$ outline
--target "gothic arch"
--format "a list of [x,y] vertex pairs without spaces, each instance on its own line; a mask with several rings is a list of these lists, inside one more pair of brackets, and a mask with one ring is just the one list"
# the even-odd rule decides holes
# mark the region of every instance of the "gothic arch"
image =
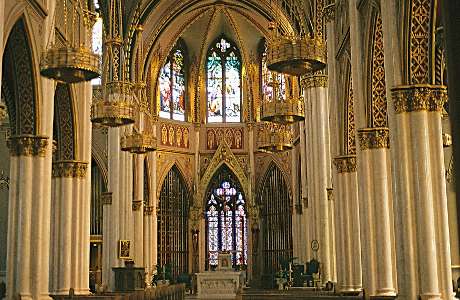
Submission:
[[278,169],[281,173],[286,184],[291,202],[291,207],[294,203],[293,202],[292,203],[293,199],[292,187],[288,178],[283,168],[279,162],[276,159],[272,158],[270,162],[267,165],[263,173],[264,174],[261,178],[259,185],[257,198],[260,202],[261,192],[262,194],[262,188],[264,183],[270,174],[269,174],[273,166]]
[[241,185],[249,206],[253,204],[252,195],[249,186],[249,182],[240,165],[224,138],[222,140],[212,159],[199,183],[197,197],[194,201],[194,206],[199,207],[203,207],[203,203],[206,201],[205,197],[205,193],[211,179],[219,170],[221,166],[225,164],[233,173],[236,177]]
[[161,191],[161,189],[163,186],[165,179],[170,171],[174,166],[176,166],[178,170],[184,181],[186,188],[187,192],[187,196],[191,198],[191,191],[190,184],[183,167],[177,159],[173,159],[163,173],[160,180],[159,181],[160,185],[159,183],[157,191],[157,196],[156,198],[158,202],[157,205],[159,204],[159,200]]
[[5,87],[5,98],[10,118],[10,124],[11,136],[23,134],[37,135],[39,128],[39,121],[38,116],[39,102],[36,71],[36,62],[34,57],[30,35],[25,17],[21,16],[13,25],[7,39],[3,57],[2,74],[2,88]]

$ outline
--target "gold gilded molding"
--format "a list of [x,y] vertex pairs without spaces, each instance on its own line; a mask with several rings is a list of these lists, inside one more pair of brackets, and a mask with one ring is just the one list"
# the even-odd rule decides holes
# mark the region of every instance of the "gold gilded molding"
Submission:
[[315,74],[316,75],[311,75],[303,78],[301,81],[301,85],[303,89],[307,89],[321,87],[327,88],[328,86],[328,77],[327,75],[323,75]]
[[444,148],[452,146],[452,137],[451,135],[447,133],[443,133],[442,135],[443,145]]
[[333,157],[333,162],[337,167],[338,173],[355,172],[357,172],[357,170],[356,155],[352,154],[353,155],[348,155],[338,156],[334,158]]
[[199,132],[201,128],[201,126],[202,124],[198,122],[194,122],[193,124],[195,132]]
[[447,90],[446,86],[440,85],[418,84],[413,85],[395,86],[390,89],[396,112],[397,113],[404,113],[416,111],[431,111],[442,112],[443,104],[448,101],[447,94]]
[[64,161],[59,161],[53,162],[52,169],[52,178],[61,178],[65,177],[70,178],[78,178],[83,179],[86,177],[86,173],[88,164],[88,162],[71,160],[66,160]]
[[324,17],[326,23],[333,21],[334,21],[335,17],[335,7],[336,3],[331,3],[331,4],[324,6],[322,13]]
[[369,149],[389,148],[389,129],[385,127],[376,127],[374,128],[363,128],[358,130],[358,137],[360,142],[360,146],[362,150]]
[[111,205],[112,203],[112,192],[105,192],[104,194],[103,192],[101,196],[102,200],[102,204],[105,205]]
[[143,204],[143,201],[141,200],[133,200],[132,203],[132,211],[140,211]]
[[10,149],[10,156],[14,157],[25,156],[39,156],[44,157],[48,143],[48,136],[38,136],[25,134],[23,135],[9,136],[7,139],[7,145]]
[[154,211],[154,206],[145,206],[144,209],[144,216],[152,216]]

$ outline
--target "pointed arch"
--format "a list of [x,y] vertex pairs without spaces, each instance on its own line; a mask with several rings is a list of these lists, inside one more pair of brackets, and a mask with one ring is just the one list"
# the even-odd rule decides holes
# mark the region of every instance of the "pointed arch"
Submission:
[[343,154],[356,154],[355,128],[354,106],[353,95],[352,72],[351,64],[349,59],[347,56],[346,63],[346,69],[344,81],[345,85],[343,90],[344,92],[344,116],[343,114],[344,120],[343,124],[344,126],[343,130],[344,136]]
[[205,204],[206,210],[206,218],[205,222],[206,228],[205,233],[206,255],[206,267],[208,270],[214,268],[218,263],[218,255],[219,251],[231,251],[232,259],[231,263],[233,267],[237,269],[247,265],[248,256],[247,249],[248,244],[247,240],[248,236],[247,231],[247,216],[246,212],[247,208],[246,199],[241,184],[235,175],[226,164],[222,164],[214,174],[207,187],[205,195],[207,200]]
[[[167,176],[170,171],[173,167],[176,167],[183,179],[187,189],[188,196],[191,197],[192,193],[190,183],[189,185],[189,180],[186,174],[186,172],[184,168],[177,159],[173,159],[165,169],[165,170],[161,176],[158,186],[162,187],[165,182]],[[157,189],[157,195],[156,199],[159,199],[160,195],[160,189]]]
[[158,232],[157,241],[158,265],[174,262],[176,267],[173,270],[173,276],[180,274],[187,274],[189,270],[188,264],[189,260],[189,236],[188,223],[191,200],[184,179],[180,171],[176,162],[169,170],[166,175],[161,186],[158,205],[157,224]]
[[273,162],[271,162],[262,182],[257,203],[260,207],[260,216],[262,255],[262,274],[270,275],[276,272],[278,268],[278,257],[291,258],[293,254],[292,221],[292,208],[293,202],[291,194],[288,188],[287,181],[284,177],[279,167]]
[[3,57],[2,74],[2,87],[8,92],[4,93],[7,107],[10,118],[10,125],[11,135],[29,134],[34,135],[38,134],[39,122],[38,114],[39,106],[39,102],[36,71],[36,62],[34,58],[30,35],[26,21],[24,16],[20,16],[12,27],[7,40]]
[[200,181],[196,198],[194,205],[197,207],[202,207],[203,203],[206,201],[205,196],[205,190],[207,189],[209,181],[224,163],[235,175],[238,179],[243,189],[244,193],[248,199],[248,203],[252,204],[252,196],[251,192],[248,187],[248,180],[244,172],[224,138],[220,144],[208,166],[203,176]]

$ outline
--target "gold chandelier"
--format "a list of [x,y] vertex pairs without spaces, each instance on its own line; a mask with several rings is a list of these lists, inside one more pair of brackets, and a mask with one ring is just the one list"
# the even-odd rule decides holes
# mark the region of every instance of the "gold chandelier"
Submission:
[[258,149],[262,151],[271,152],[280,152],[293,149],[293,142],[292,133],[289,129],[289,126],[274,123],[270,122],[264,122],[259,125],[258,136]]
[[[62,32],[65,40],[62,45],[52,44],[41,54],[40,65],[40,74],[47,78],[67,83],[76,83],[90,80],[99,76],[100,70],[100,56],[92,52],[91,45],[91,40],[86,44],[86,39],[91,36],[91,29],[96,19],[96,15],[87,9],[87,4],[85,0],[82,5],[79,0],[74,3],[63,0],[63,14],[58,14],[55,19],[62,17],[64,19],[62,23],[64,28],[58,26],[57,28]],[[72,16],[70,22],[67,21],[68,11]],[[81,32],[86,33],[81,36]],[[62,22],[55,22],[58,24]]]
[[109,8],[110,12],[109,14],[110,18],[107,31],[109,33],[105,37],[103,55],[102,96],[92,106],[91,117],[91,121],[105,126],[114,127],[130,124],[135,122],[134,115],[135,112],[133,84],[128,81],[128,77],[125,56],[125,43],[123,39],[122,12],[121,0],[111,0]]
[[[317,13],[317,22],[316,35],[313,39],[309,34],[305,34],[304,29],[300,21],[298,21],[301,29],[297,36],[295,33],[282,35],[278,27],[280,20],[280,3],[275,4],[278,9],[275,15],[275,25],[270,22],[269,27],[274,29],[274,35],[267,47],[267,63],[268,69],[277,72],[296,76],[300,76],[321,70],[326,67],[327,53],[326,45],[322,38],[322,29],[321,25],[322,9],[320,0],[318,0]],[[296,23],[296,15],[300,10],[297,6],[297,0],[290,0],[290,2],[285,4],[290,6],[290,12],[293,23]]]
[[[133,132],[125,134],[121,139],[121,151],[128,151],[134,154],[142,154],[156,150],[157,142],[156,137],[153,136],[154,119],[149,112],[148,108],[146,90],[146,84],[140,79],[140,75],[142,72],[143,67],[141,63],[137,63],[136,78],[137,82],[134,86],[135,95],[136,95],[135,99],[137,103],[137,107],[135,119],[135,124],[133,124]],[[143,48],[142,42],[137,45],[136,60],[137,62],[141,62],[143,58]],[[137,36],[136,40],[142,41],[142,35],[143,27],[139,25],[136,29]],[[145,126],[146,121],[151,126]]]
[[263,101],[260,108],[261,120],[272,122],[284,125],[304,120],[305,118],[305,110],[303,97],[299,96],[298,87],[298,82],[296,82],[296,78],[290,78],[286,76],[286,81],[290,83],[285,85],[286,87],[284,99],[281,92],[280,83],[278,80],[278,74],[274,72],[271,72],[271,79],[268,85],[272,90],[272,97]]

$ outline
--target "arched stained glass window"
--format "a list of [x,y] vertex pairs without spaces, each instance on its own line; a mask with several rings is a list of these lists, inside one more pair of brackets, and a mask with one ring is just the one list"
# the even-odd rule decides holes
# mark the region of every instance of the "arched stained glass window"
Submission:
[[207,122],[241,122],[241,81],[240,77],[241,71],[241,67],[239,51],[233,43],[222,37],[212,44],[207,55],[207,109],[208,113],[207,118]]
[[210,191],[207,202],[206,221],[207,233],[208,267],[214,267],[218,265],[218,255],[219,251],[232,251],[232,267],[240,267],[247,264],[247,220],[245,208],[245,201],[239,185],[235,181],[234,186],[228,179],[234,182],[233,174],[228,170],[224,170],[212,183],[220,182],[219,186]]
[[158,80],[160,99],[160,108],[159,117],[183,121],[185,120],[185,85],[184,76],[185,72],[184,57],[185,47],[182,41],[178,40],[168,56],[164,65],[161,69]]

